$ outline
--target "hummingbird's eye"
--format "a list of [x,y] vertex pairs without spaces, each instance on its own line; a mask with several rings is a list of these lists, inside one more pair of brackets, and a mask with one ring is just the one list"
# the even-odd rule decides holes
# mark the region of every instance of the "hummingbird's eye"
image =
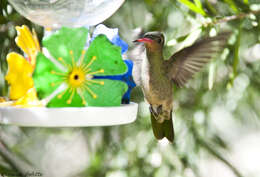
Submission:
[[157,40],[158,43],[161,43],[162,41],[161,37],[160,39],[159,37]]

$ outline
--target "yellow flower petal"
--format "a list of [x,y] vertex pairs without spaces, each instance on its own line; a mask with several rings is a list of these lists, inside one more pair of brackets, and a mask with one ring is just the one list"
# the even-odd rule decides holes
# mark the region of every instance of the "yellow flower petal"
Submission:
[[22,27],[17,26],[16,29],[18,34],[15,40],[17,45],[27,54],[29,58],[29,62],[31,63],[33,67],[35,66],[37,53],[40,51],[40,46],[38,41],[37,36],[34,29],[32,33],[27,26],[23,25]]
[[6,99],[4,97],[0,97],[0,103],[5,102],[6,102]]
[[22,97],[15,102],[14,101],[13,106],[24,107],[39,107],[43,106],[42,102],[39,101],[37,97],[37,94],[35,88],[30,88],[32,89],[29,89],[25,96]]
[[15,100],[16,100],[22,97],[26,94],[29,89],[33,87],[33,78],[32,80],[33,67],[24,57],[16,53],[12,52],[7,55],[8,69],[7,76],[6,74],[5,78],[10,85],[10,99]]

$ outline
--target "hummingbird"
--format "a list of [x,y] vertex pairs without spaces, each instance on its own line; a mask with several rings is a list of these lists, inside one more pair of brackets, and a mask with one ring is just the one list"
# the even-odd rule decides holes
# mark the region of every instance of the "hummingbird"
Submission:
[[175,84],[178,88],[182,88],[188,80],[216,55],[224,49],[226,42],[230,33],[228,32],[223,32],[214,37],[210,37],[197,41],[192,45],[181,50],[174,54],[166,61],[163,56],[163,51],[165,40],[163,33],[156,31],[152,32],[148,32],[142,37],[132,42],[144,43],[146,51],[146,57],[142,58],[141,71],[141,85],[145,99],[150,104],[149,108],[151,115],[151,122],[154,136],[159,140],[165,137],[172,143],[174,139],[174,130],[172,117],[173,103],[173,88]]

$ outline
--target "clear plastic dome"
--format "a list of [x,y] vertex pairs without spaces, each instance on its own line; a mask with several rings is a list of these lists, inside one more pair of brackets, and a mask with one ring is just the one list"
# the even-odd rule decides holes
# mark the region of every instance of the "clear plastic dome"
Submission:
[[83,25],[91,26],[100,23],[109,17],[123,4],[124,0],[8,0],[18,12],[33,22],[42,26],[56,29],[62,26],[74,27],[85,26]]

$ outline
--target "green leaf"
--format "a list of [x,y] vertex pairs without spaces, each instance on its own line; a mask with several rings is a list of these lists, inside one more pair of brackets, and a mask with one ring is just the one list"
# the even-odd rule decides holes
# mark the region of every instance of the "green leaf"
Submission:
[[85,93],[84,96],[86,100],[87,104],[87,106],[118,106],[122,103],[121,102],[122,97],[127,90],[128,87],[124,82],[120,81],[113,80],[109,80],[103,79],[105,80],[98,79],[98,81],[104,81],[104,85],[100,86],[102,85],[93,84],[88,87],[97,95],[97,98],[95,99],[94,100],[89,92],[83,92]]
[[235,13],[238,13],[239,11],[236,5],[233,0],[224,0],[230,7]]
[[241,30],[242,26],[241,28],[242,25],[240,24],[238,33],[235,45],[234,53],[233,68],[233,76],[232,80],[234,80],[234,79],[237,75],[237,69],[239,62],[239,52],[240,44],[241,34],[242,28]]
[[83,104],[83,101],[79,94],[76,92],[73,97],[71,102],[69,105],[67,102],[70,98],[72,93],[67,90],[61,98],[58,98],[58,94],[48,103],[47,107],[74,107],[95,106],[120,106],[122,97],[127,90],[127,86],[124,82],[112,80],[105,80],[98,79],[98,81],[103,81],[105,85],[93,84],[89,85],[88,87],[93,93],[97,95],[98,96],[94,99],[92,95],[86,88],[83,92],[83,95],[86,102],[86,105]]
[[195,4],[198,8],[202,9],[202,5],[200,0],[194,0]]
[[208,8],[208,9],[213,15],[217,15],[217,11],[216,10],[211,3],[207,0],[205,0],[205,3]]
[[[198,13],[204,16],[205,16],[207,15],[205,11],[203,10],[201,5],[200,2],[197,2],[200,0],[196,0],[195,4],[196,3],[197,3],[196,5],[188,0],[179,0],[182,4],[186,5],[188,8],[196,13]],[[200,4],[200,6],[196,6],[198,5]]]
[[60,56],[67,64],[72,64],[72,56],[70,53],[71,50],[73,53],[73,57],[75,62],[79,59],[81,55],[87,40],[88,31],[89,30],[84,27],[78,28],[72,28],[62,27],[60,30],[48,37],[43,39],[42,44],[43,42],[43,46],[47,48],[50,53],[57,61]]
[[107,37],[103,35],[99,35],[94,39],[90,45],[90,46],[87,51],[85,60],[83,61],[86,63],[90,63],[94,56],[97,59],[90,65],[91,71],[97,71],[101,69],[104,69],[104,73],[98,73],[94,75],[115,75],[124,73],[127,71],[127,67],[123,60],[122,59],[121,52],[121,48],[112,44],[107,38]]
[[186,41],[186,39],[189,35],[188,33],[187,35],[181,36],[176,39],[178,43],[183,42],[185,39]]
[[[41,53],[39,53],[37,57],[35,70],[33,74],[34,85],[37,91],[37,94],[40,99],[44,98],[48,96],[60,85],[56,84],[61,80],[61,76],[59,75],[53,74],[50,72],[54,71],[57,73],[63,73],[59,68],[55,66],[52,62]],[[52,83],[56,83],[55,87],[54,85],[53,87]]]
[[[72,93],[68,90],[67,89],[65,93],[64,93],[62,97],[58,98],[58,94],[48,102],[47,107],[84,107],[83,101],[80,96],[77,92],[74,94],[70,104],[67,103],[68,99],[69,100]],[[91,99],[93,99],[92,97]]]

